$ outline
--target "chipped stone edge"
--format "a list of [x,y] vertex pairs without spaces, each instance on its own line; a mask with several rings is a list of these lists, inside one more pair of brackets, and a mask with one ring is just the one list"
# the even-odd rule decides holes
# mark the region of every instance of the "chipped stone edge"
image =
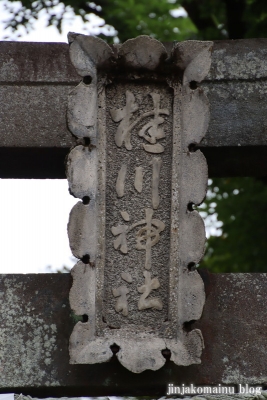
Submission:
[[125,65],[125,67],[137,69],[147,69],[145,70],[153,71],[158,68],[161,62],[167,59],[167,51],[162,43],[155,39],[145,35],[141,35],[133,39],[130,39],[123,43],[119,48],[118,57],[120,58],[120,62]]
[[203,281],[197,271],[192,268],[203,258],[205,246],[205,228],[204,223],[198,212],[192,209],[192,205],[200,205],[205,198],[207,189],[208,177],[207,163],[205,157],[199,150],[195,152],[192,146],[200,143],[207,130],[210,116],[208,99],[199,86],[191,88],[190,83],[194,82],[200,83],[208,73],[211,65],[211,53],[213,42],[186,41],[177,44],[173,50],[173,57],[180,60],[185,68],[182,82],[181,127],[181,159],[179,211],[180,226],[179,239],[179,262],[178,293],[178,312],[180,327],[179,337],[187,352],[187,357],[181,360],[175,353],[172,342],[170,343],[171,359],[178,365],[187,365],[201,363],[201,356],[204,343],[201,331],[196,328],[186,333],[185,324],[200,319],[205,301],[205,291]]
[[172,57],[174,61],[175,65],[184,71],[183,76],[183,86],[185,86],[191,82],[201,82],[208,75],[211,65],[211,54],[214,42],[209,41],[205,41],[187,40],[189,41],[180,42],[176,43],[172,51]]
[[[177,265],[181,265],[174,280],[181,287],[190,289],[186,301],[191,301],[196,298],[190,311],[181,309],[179,294],[179,289],[175,303],[177,315],[181,315],[178,326],[176,339],[164,339],[135,337],[133,346],[129,346],[130,339],[115,337],[95,338],[95,302],[99,303],[99,291],[102,287],[103,274],[102,267],[91,270],[90,291],[91,295],[94,288],[95,298],[91,296],[89,301],[81,306],[76,298],[88,298],[88,281],[80,279],[79,270],[83,268],[88,273],[89,267],[80,262],[75,266],[72,273],[74,281],[70,294],[71,308],[77,313],[83,311],[86,315],[90,314],[90,318],[86,323],[78,322],[74,328],[70,340],[70,363],[74,364],[87,363],[95,363],[107,361],[112,357],[110,346],[115,343],[121,347],[116,357],[128,369],[135,373],[139,373],[147,369],[157,370],[167,362],[162,355],[161,351],[168,347],[172,353],[172,360],[179,365],[188,365],[201,362],[200,357],[204,346],[201,331],[195,330],[185,333],[184,328],[184,322],[190,321],[193,314],[195,320],[200,318],[205,300],[204,286],[200,277],[196,271],[189,272],[183,258],[177,252],[174,245],[181,244],[183,240],[191,240],[187,232],[184,238],[175,234],[171,235],[176,238],[172,244],[174,261],[178,261]],[[108,64],[109,58],[114,57],[113,53],[101,39],[77,34],[70,34],[70,49],[71,59],[78,73],[83,77],[90,75],[92,79],[92,85],[86,96],[83,81],[71,92],[68,107],[68,125],[71,132],[78,138],[87,137],[97,146],[98,141],[105,141],[105,137],[96,138],[97,122],[96,111],[98,107],[96,101],[103,102],[103,82],[97,85],[97,69]],[[210,51],[212,42],[187,41],[174,46],[173,53],[180,61],[176,63],[176,67],[184,69],[182,92],[183,101],[194,99],[201,114],[201,106],[208,107],[208,102],[206,98],[200,95],[200,88],[194,91],[189,88],[190,81],[200,82],[205,77],[209,70],[211,61]],[[152,50],[157,49],[155,57],[142,63],[142,46],[136,46],[141,38],[135,38],[118,46],[118,53],[126,65],[136,62],[135,68],[153,70],[157,68],[161,61],[165,59],[167,54],[162,44],[154,39],[149,38],[148,45]],[[186,191],[185,182],[182,181],[179,168],[190,167],[190,162],[185,161],[185,155],[189,151],[184,137],[178,148],[174,146],[173,160],[181,159],[182,165],[178,166],[177,162],[173,161],[174,179],[179,178],[181,192]],[[189,223],[187,205],[191,198],[180,199],[176,194],[172,200],[172,213],[173,219],[172,230],[179,226],[178,218]],[[183,107],[179,96],[174,107],[174,115],[179,116],[182,108],[182,114],[180,122],[174,121],[175,140],[180,140],[181,132],[187,132],[191,128],[186,126],[186,112],[190,103]],[[207,128],[208,122],[207,114],[200,125],[200,132],[194,132],[189,142],[199,143]],[[101,210],[95,210],[95,219],[91,223],[97,224],[98,214],[103,221],[105,209],[103,194],[98,194],[102,200]],[[104,156],[100,154],[102,162],[102,171],[98,172],[98,176],[103,186],[105,172],[104,167]],[[198,247],[199,254],[194,258],[194,262],[198,262],[203,254],[203,247],[202,242]],[[192,165],[197,166],[199,162],[203,164],[203,157],[192,157]],[[198,230],[205,230],[202,220],[194,210],[190,215],[194,216],[193,221],[201,219],[202,225]],[[100,247],[98,237],[103,236],[103,232],[96,232],[96,246]],[[136,346],[142,350],[138,354],[138,358],[134,357]],[[207,175],[204,171],[204,186],[206,190]],[[204,199],[200,196],[195,202],[198,205]],[[134,52],[134,62],[130,53],[131,48]],[[77,96],[79,100],[78,107],[75,100]],[[100,188],[89,188],[93,192]],[[104,48],[104,57],[100,56]],[[70,172],[68,178],[71,184]],[[94,94],[89,96],[91,90]],[[78,289],[77,280],[80,284]],[[95,47],[99,53],[95,52]]]

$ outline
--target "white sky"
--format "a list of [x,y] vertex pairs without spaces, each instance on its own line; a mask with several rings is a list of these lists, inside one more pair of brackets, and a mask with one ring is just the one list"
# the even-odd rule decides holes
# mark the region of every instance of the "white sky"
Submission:
[[[71,267],[77,262],[70,252],[66,229],[70,210],[78,200],[69,195],[67,180],[21,180],[17,179],[9,180],[0,179],[0,274],[7,273],[26,273],[53,272],[64,266]],[[88,15],[88,22],[84,24],[81,18],[75,16],[70,10],[63,24],[63,31],[60,35],[56,28],[46,26],[47,18],[44,12],[40,11],[40,18],[34,22],[33,30],[28,34],[23,27],[18,32],[22,37],[18,37],[9,30],[5,31],[3,21],[11,17],[4,9],[5,0],[0,0],[0,40],[5,40],[6,35],[11,40],[46,42],[67,42],[67,33],[71,31],[79,33],[97,34],[101,31],[109,32],[109,34],[116,33],[113,29],[103,25],[104,21],[92,15]],[[177,17],[186,15],[184,10],[180,8],[173,12],[173,16]],[[59,13],[62,6],[58,5],[54,10]],[[211,224],[216,231],[216,220]],[[20,3],[16,1],[13,6],[18,7]]]
[[[47,23],[48,17],[45,10],[40,11],[38,20],[33,20],[33,28],[31,32],[27,33],[25,28],[21,27],[16,33],[12,33],[11,29],[4,30],[4,21],[12,18],[12,15],[7,12],[5,8],[6,0],[0,0],[0,40],[5,40],[6,36],[8,36],[8,40],[32,41],[41,42],[67,42],[67,34],[69,31],[86,34],[98,34],[102,32],[106,34],[113,35],[117,32],[111,27],[104,25],[104,20],[91,13],[85,17],[89,22],[84,23],[81,17],[75,15],[71,9],[65,14],[62,26],[62,34],[60,34],[54,26],[47,27]],[[62,5],[58,4],[54,9],[55,14],[61,14],[62,10]],[[20,2],[18,1],[13,3],[8,3],[15,9],[19,9]],[[18,39],[18,34],[21,35]]]
[[[68,220],[68,215],[71,208],[79,200],[68,194],[68,185],[66,180],[24,180],[18,179],[12,180],[1,179],[0,184],[0,273],[22,273],[53,272],[53,270],[59,269],[64,265],[70,267],[75,263],[75,259],[71,254],[69,247],[66,229]],[[52,270],[45,268],[50,265]]]
[[[27,273],[50,272],[60,269],[64,265],[72,268],[76,261],[70,252],[66,229],[70,210],[78,200],[68,194],[68,185],[66,180],[22,180],[18,179],[8,180],[0,179],[0,273]],[[89,18],[88,24],[83,24],[81,19],[69,13],[68,19],[63,25],[63,33],[59,34],[55,27],[46,27],[46,17],[44,13],[40,12],[40,19],[35,22],[33,31],[27,34],[23,28],[18,32],[22,35],[19,39],[9,31],[4,31],[3,21],[10,17],[4,8],[4,1],[0,1],[0,40],[4,40],[5,36],[9,35],[9,40],[52,42],[67,42],[67,33],[71,31],[82,33],[99,33],[97,26],[104,22],[98,18]]]

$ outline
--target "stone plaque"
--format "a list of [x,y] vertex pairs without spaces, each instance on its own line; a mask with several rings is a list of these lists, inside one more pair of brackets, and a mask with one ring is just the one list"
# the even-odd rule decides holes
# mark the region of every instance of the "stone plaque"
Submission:
[[67,171],[70,193],[81,200],[71,210],[68,228],[70,244],[73,254],[80,260],[72,270],[73,284],[70,294],[70,301],[73,311],[84,318],[76,324],[70,339],[70,363],[103,363],[111,358],[115,348],[117,358],[128,369],[137,373],[148,369],[157,370],[166,362],[161,351],[168,349],[174,362],[179,365],[199,364],[203,345],[202,333],[197,329],[189,330],[187,323],[200,318],[205,300],[203,281],[194,267],[203,256],[205,237],[203,221],[192,206],[200,204],[205,197],[207,181],[207,168],[205,158],[199,150],[195,151],[195,145],[200,142],[207,129],[209,117],[208,101],[199,84],[209,72],[212,42],[187,41],[175,44],[169,55],[161,43],[147,36],[141,36],[111,48],[98,37],[70,34],[70,57],[77,71],[83,79],[69,95],[68,127],[77,138],[77,144],[70,152],[67,162]]

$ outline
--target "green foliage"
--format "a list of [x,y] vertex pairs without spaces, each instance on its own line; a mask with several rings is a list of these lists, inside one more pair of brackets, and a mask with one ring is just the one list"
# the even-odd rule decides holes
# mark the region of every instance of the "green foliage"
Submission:
[[244,13],[244,18],[247,22],[247,30],[245,36],[247,38],[262,38],[267,36],[267,9],[266,5],[267,5],[265,0],[247,0],[248,6]]
[[200,1],[196,0],[181,0],[179,4],[184,7],[192,21],[198,29],[198,39],[205,40],[216,40],[225,39],[228,37],[227,26],[227,21],[225,1],[211,0]]
[[[6,24],[15,31],[21,25],[29,30],[33,21],[38,18],[40,10],[45,10],[48,16],[48,25],[55,25],[60,31],[64,17],[69,10],[73,10],[75,14],[81,16],[85,22],[91,13],[103,18],[108,26],[114,27],[118,33],[116,40],[124,41],[142,34],[149,35],[163,41],[194,39],[212,40],[230,38],[237,38],[266,36],[267,28],[266,0],[152,0],[145,2],[141,0],[98,0],[96,4],[92,2],[72,0],[27,0],[21,0],[21,8],[16,0],[10,0],[5,3],[8,10],[12,13],[12,17]],[[188,17],[174,17],[172,11],[182,6],[188,12]],[[106,40],[111,41],[110,32],[106,31]]]
[[[48,25],[55,25],[61,31],[63,19],[67,11],[71,9],[86,22],[89,14],[93,13],[105,20],[106,25],[114,27],[118,33],[116,40],[124,41],[130,38],[140,35],[149,35],[161,41],[166,41],[192,39],[196,37],[197,33],[197,29],[189,17],[180,17],[176,18],[171,14],[173,9],[177,9],[179,5],[175,4],[175,0],[151,0],[147,3],[142,0],[99,0],[97,4],[84,1],[66,0],[60,3],[61,7],[59,12],[58,0],[21,0],[22,8],[13,7],[15,0],[11,0],[6,3],[6,7],[12,14],[12,19],[6,23],[10,27],[15,31],[21,24],[29,30],[34,19],[38,18],[40,10],[46,10],[48,17]],[[106,36],[106,41],[112,41],[110,37]],[[105,37],[102,33],[100,36]]]
[[116,0],[104,2],[100,1],[98,2],[102,7],[102,14],[107,24],[114,26],[118,33],[118,37],[121,42],[123,42],[128,39],[140,35],[149,35],[161,41],[184,40],[188,38],[195,38],[197,31],[197,29],[188,17],[183,17],[175,18],[171,15],[171,11],[178,6],[175,5],[166,1],[160,1],[156,0],[144,2],[143,0]]
[[267,248],[266,244],[267,224],[267,186],[264,180],[247,177],[248,178],[232,178],[214,179],[209,191],[205,204],[201,206],[200,211],[205,212],[209,217],[216,212],[218,221],[222,221],[223,225],[219,228],[222,231],[220,236],[211,236],[208,240],[207,250],[201,265],[213,272],[251,272],[255,271],[260,272],[266,271],[267,267]]

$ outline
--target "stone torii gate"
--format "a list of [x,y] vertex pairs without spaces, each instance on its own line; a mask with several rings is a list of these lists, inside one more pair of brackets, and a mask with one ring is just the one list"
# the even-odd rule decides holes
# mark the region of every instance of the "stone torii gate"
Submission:
[[[167,362],[161,369],[134,374],[123,367],[114,356],[109,363],[89,365],[69,365],[68,339],[78,318],[70,311],[68,298],[71,285],[71,276],[66,274],[2,275],[0,279],[1,312],[0,317],[0,383],[2,392],[22,392],[30,396],[141,395],[163,396],[166,392],[167,384],[232,385],[243,383],[267,386],[267,364],[265,355],[267,350],[265,299],[267,295],[267,275],[263,273],[247,274],[211,274],[200,270],[205,286],[206,301],[201,319],[188,328],[200,329],[206,342],[200,364],[183,367],[174,364],[166,351]],[[67,44],[1,42],[0,47],[0,164],[1,178],[65,178],[64,159],[75,142],[66,125],[67,94],[81,81],[69,59]],[[267,39],[214,42],[210,72],[201,84],[210,101],[210,120],[209,127],[200,147],[207,159],[210,177],[221,176],[266,176],[267,135],[265,135],[267,120],[265,95],[267,87],[266,78]],[[14,262],[19,262],[19,255],[14,255]],[[171,44],[164,44],[170,52]]]

